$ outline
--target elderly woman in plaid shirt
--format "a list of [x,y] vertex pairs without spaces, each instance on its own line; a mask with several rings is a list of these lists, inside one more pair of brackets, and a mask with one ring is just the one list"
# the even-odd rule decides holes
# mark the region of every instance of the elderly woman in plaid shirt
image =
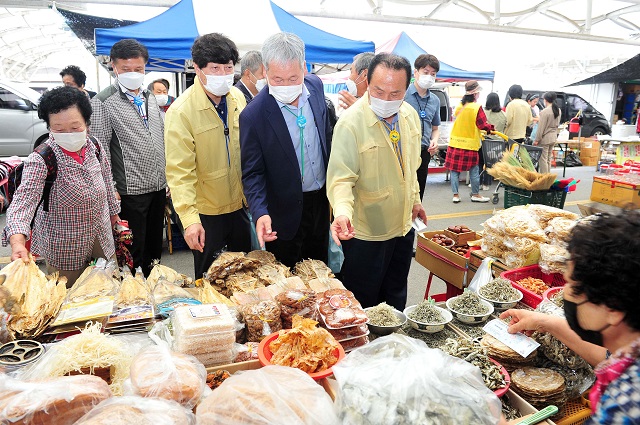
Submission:
[[465,94],[462,99],[462,106],[456,116],[450,135],[449,145],[446,153],[445,168],[451,171],[451,186],[453,194],[453,203],[459,203],[461,200],[458,193],[459,177],[460,172],[470,171],[471,189],[471,202],[488,202],[489,198],[479,195],[480,180],[479,175],[479,160],[478,151],[481,146],[481,139],[480,130],[493,131],[494,127],[487,122],[486,115],[477,101],[481,88],[477,82],[472,80],[465,84]]
[[87,128],[92,111],[88,97],[78,90],[70,87],[59,87],[44,94],[39,105],[38,114],[46,123],[50,131],[49,139],[45,141],[55,156],[57,174],[50,191],[48,212],[43,210],[43,190],[52,159],[44,160],[48,156],[34,152],[25,160],[21,180],[7,212],[7,222],[3,236],[3,244],[11,243],[12,260],[19,258],[29,262],[29,253],[25,246],[27,238],[32,234],[32,251],[46,259],[49,272],[58,271],[68,279],[67,286],[71,286],[93,257],[114,257],[114,241],[111,228],[119,219],[120,207],[115,195],[110,164],[96,142],[91,141],[87,135]]

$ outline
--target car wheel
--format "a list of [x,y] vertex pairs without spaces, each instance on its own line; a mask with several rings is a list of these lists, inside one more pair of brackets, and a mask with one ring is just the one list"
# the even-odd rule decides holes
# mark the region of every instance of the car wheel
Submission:
[[592,131],[591,136],[606,135],[606,130],[601,127],[597,127]]
[[44,135],[37,139],[34,145],[34,149],[40,145],[45,141],[47,140],[49,136],[48,135]]

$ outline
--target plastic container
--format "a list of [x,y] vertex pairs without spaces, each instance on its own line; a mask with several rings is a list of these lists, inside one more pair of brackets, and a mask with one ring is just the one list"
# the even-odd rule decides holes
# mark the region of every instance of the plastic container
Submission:
[[505,387],[493,391],[497,397],[502,397],[509,389],[511,381],[510,380],[510,376],[507,370],[500,363],[495,360],[491,358],[490,357],[490,361],[497,365],[500,369],[501,374],[504,376],[505,382]]
[[553,287],[551,288],[550,288],[543,293],[543,300],[547,301],[551,301],[551,299],[554,295],[555,294],[563,289],[563,287]]
[[546,284],[551,287],[564,286],[566,283],[561,273],[544,274],[537,263],[536,265],[528,266],[507,271],[501,273],[500,277],[510,280],[515,288],[519,290],[523,293],[523,297],[522,302],[531,307],[534,308],[542,301],[542,296],[526,289],[517,284],[517,281],[529,277],[540,279]]
[[[280,334],[278,331],[264,338],[260,343],[258,350],[258,357],[261,365],[264,366],[271,365],[271,359],[273,355],[270,350],[269,346],[271,342],[275,340]],[[316,381],[333,375],[332,367],[323,371],[314,373],[308,373],[309,376]],[[334,353],[338,358],[337,365],[345,356],[345,352],[340,343]]]
[[506,209],[515,206],[531,204],[540,204],[563,209],[567,194],[564,190],[560,191],[553,191],[549,190],[543,191],[531,191],[517,188],[505,185],[504,208]]
[[556,425],[580,425],[585,423],[591,416],[591,408],[584,402],[589,402],[580,397],[579,399],[569,400],[565,405],[564,416],[560,419],[554,421]]
[[423,322],[416,321],[410,318],[409,315],[418,305],[413,305],[405,308],[404,313],[412,328],[413,328],[420,332],[427,333],[435,333],[443,330],[446,324],[450,323],[453,318],[452,314],[447,310],[437,306],[432,306],[435,308],[441,313],[445,320],[446,321],[436,324],[430,324]]

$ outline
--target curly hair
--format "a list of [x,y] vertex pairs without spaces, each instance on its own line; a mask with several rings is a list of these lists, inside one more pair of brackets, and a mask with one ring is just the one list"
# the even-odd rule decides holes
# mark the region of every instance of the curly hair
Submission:
[[227,37],[219,33],[209,33],[201,36],[197,38],[192,46],[191,51],[193,62],[200,68],[205,68],[208,63],[227,64],[230,60],[235,65],[239,59],[239,54],[235,43]]
[[625,314],[625,322],[633,329],[640,330],[640,281],[638,277],[640,264],[640,212],[628,210],[616,215],[603,214],[574,227],[567,247],[575,267],[570,278],[575,282],[574,286],[576,294],[584,294],[590,302],[608,307]]
[[77,66],[73,65],[69,65],[60,72],[60,76],[63,77],[66,75],[70,75],[73,79],[76,84],[80,87],[85,85],[86,81],[86,74]]
[[49,129],[49,118],[51,114],[55,114],[75,106],[77,107],[85,121],[87,126],[90,125],[90,118],[92,113],[92,109],[89,98],[84,92],[72,87],[62,86],[47,91],[41,98],[38,107],[38,117],[44,121]]

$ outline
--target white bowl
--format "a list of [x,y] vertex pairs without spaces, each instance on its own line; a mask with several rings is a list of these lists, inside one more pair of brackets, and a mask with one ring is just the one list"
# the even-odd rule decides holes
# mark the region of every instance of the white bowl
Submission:
[[452,302],[459,297],[454,297],[447,300],[446,303],[447,308],[451,311],[452,315],[458,320],[464,323],[471,324],[478,324],[486,321],[489,317],[494,311],[493,304],[483,299],[480,299],[480,302],[484,305],[488,307],[488,312],[482,315],[471,315],[460,313],[454,310],[451,306]]
[[516,289],[519,295],[517,299],[512,301],[500,302],[502,301],[496,301],[485,297],[478,292],[478,295],[481,299],[491,303],[494,306],[495,310],[501,311],[513,308],[522,300],[523,296],[522,292]]
[[435,333],[443,330],[446,324],[452,321],[453,317],[451,313],[447,310],[437,306],[432,306],[435,308],[441,313],[445,320],[443,323],[432,324],[417,321],[410,318],[409,315],[418,305],[412,305],[404,309],[404,313],[411,326],[415,329],[420,332],[427,333]]

